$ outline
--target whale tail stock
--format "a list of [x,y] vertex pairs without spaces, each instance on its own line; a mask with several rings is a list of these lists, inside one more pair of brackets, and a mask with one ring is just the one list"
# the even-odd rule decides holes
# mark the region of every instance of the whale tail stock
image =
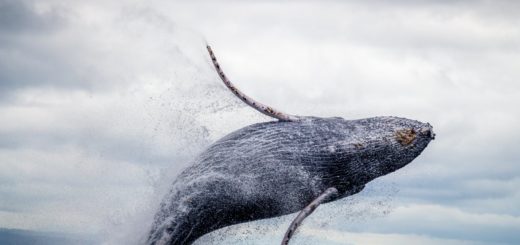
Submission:
[[219,76],[224,83],[228,89],[245,103],[260,112],[266,115],[277,119],[281,121],[295,121],[300,120],[298,116],[287,114],[259,102],[244,94],[233,84],[230,81],[226,76],[220,66],[214,54],[214,53],[209,45],[207,45],[207,49],[210,56],[213,64]]

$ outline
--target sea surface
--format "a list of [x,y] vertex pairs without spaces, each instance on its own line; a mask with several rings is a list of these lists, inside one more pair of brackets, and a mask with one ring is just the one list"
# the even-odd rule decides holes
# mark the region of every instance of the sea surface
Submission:
[[71,234],[65,233],[45,232],[41,232],[26,230],[14,229],[10,229],[0,228],[0,244],[3,245],[72,245],[70,244],[79,245],[89,245],[98,244],[101,242],[93,238],[90,238],[84,235]]

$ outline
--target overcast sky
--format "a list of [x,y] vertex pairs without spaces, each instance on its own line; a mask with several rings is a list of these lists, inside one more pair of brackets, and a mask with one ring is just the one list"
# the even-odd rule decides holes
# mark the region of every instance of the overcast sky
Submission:
[[[229,132],[252,123],[271,120],[244,105],[229,93],[215,74],[205,49],[205,42],[211,44],[228,76],[246,94],[280,110],[298,115],[335,116],[353,119],[384,115],[407,117],[432,124],[437,137],[414,162],[399,171],[374,181],[360,194],[322,207],[308,219],[294,239],[294,244],[520,244],[520,63],[520,3],[516,1],[288,1],[146,1],[38,1],[0,0],[0,227],[91,234],[110,244],[128,244],[144,234],[163,194],[177,173],[202,149]],[[278,244],[292,216],[234,226],[205,236],[199,244]]]

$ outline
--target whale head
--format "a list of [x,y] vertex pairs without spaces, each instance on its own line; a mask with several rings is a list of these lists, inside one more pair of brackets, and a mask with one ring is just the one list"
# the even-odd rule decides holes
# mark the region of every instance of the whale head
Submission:
[[323,147],[326,151],[319,154],[327,160],[322,162],[322,166],[330,166],[328,176],[332,176],[333,184],[342,183],[349,186],[353,184],[362,185],[376,178],[393,172],[405,166],[420,155],[435,135],[430,124],[414,120],[396,117],[377,117],[355,120],[346,120],[342,118],[316,118],[312,119],[320,131],[315,134],[324,142]]

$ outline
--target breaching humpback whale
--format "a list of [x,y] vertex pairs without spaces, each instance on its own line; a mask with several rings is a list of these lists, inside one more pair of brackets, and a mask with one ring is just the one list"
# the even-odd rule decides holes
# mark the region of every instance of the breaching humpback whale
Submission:
[[170,191],[163,200],[155,217],[146,244],[190,244],[203,235],[220,228],[234,224],[284,215],[301,211],[289,228],[281,244],[287,244],[296,227],[321,203],[333,201],[360,192],[369,181],[400,169],[417,157],[434,137],[431,125],[414,120],[396,117],[377,117],[354,120],[348,120],[338,117],[326,118],[290,115],[258,102],[239,91],[227,78],[217,61],[211,48],[206,46],[218,74],[226,86],[244,102],[259,111],[278,120],[250,125],[233,132],[215,142],[199,155],[192,162],[174,181]]

